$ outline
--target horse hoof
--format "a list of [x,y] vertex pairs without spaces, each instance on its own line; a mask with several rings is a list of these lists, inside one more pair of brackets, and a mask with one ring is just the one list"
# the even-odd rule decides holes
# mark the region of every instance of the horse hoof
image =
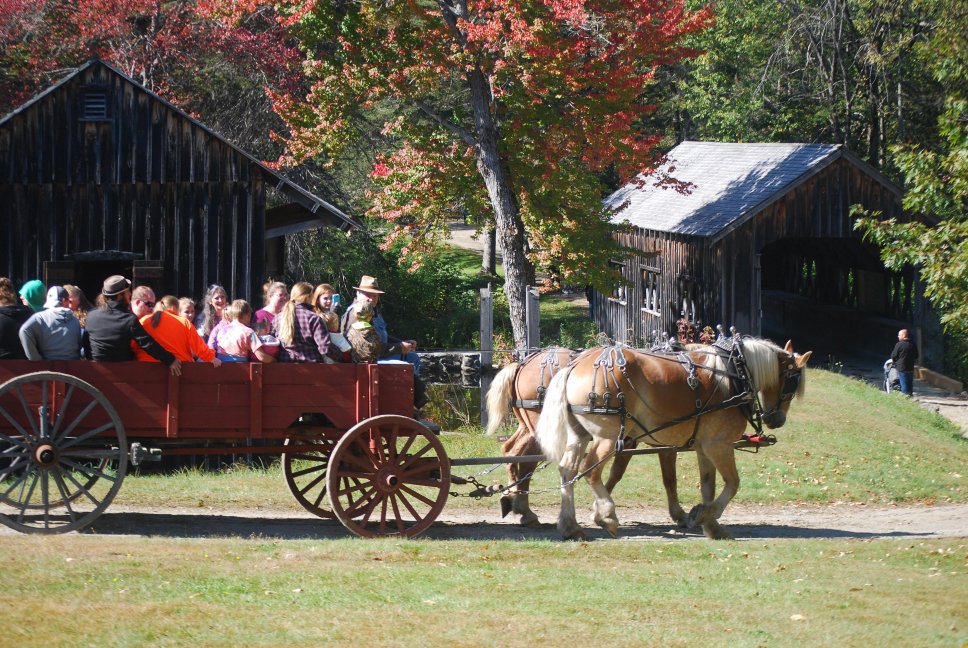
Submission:
[[538,516],[532,512],[528,514],[522,514],[519,521],[519,525],[528,528],[532,528],[532,529],[540,527],[540,522]]
[[708,539],[717,540],[730,540],[734,539],[728,529],[715,522],[711,522],[703,525],[703,530],[704,534]]
[[583,529],[579,526],[575,525],[574,527],[563,527],[559,526],[559,530],[564,540],[568,540],[585,541],[586,539]]
[[683,510],[680,509],[674,513],[670,513],[671,518],[678,528],[683,529],[688,528],[688,518],[686,514]]
[[608,520],[604,520],[599,523],[602,528],[606,530],[613,539],[618,538],[618,533],[619,523],[617,519],[612,519]]
[[686,520],[686,527],[691,529],[697,526],[704,524],[707,511],[704,505],[698,504],[692,508]]

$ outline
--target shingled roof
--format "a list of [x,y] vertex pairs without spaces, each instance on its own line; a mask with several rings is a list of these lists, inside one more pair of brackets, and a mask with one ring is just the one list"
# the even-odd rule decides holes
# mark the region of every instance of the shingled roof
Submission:
[[[900,190],[873,168],[851,154],[842,145],[762,143],[727,143],[686,141],[668,152],[664,163],[650,176],[641,175],[606,198],[605,205],[615,210],[612,223],[628,222],[643,229],[718,239],[756,214],[769,204],[839,158],[847,156],[900,195]],[[686,185],[682,190],[670,187],[669,183],[656,181],[664,176]]]

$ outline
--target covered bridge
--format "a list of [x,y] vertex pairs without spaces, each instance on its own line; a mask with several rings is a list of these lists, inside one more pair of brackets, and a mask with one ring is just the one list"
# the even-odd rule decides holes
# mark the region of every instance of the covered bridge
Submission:
[[18,282],[40,277],[48,284],[76,283],[92,298],[106,276],[118,273],[152,286],[158,294],[201,296],[208,284],[223,284],[231,296],[261,303],[261,286],[267,275],[282,273],[282,235],[320,226],[357,227],[356,221],[224,139],[181,110],[110,65],[96,60],[90,61],[0,120],[0,273]]
[[615,261],[625,280],[611,295],[592,294],[592,312],[601,329],[618,340],[637,345],[651,342],[657,333],[675,334],[680,317],[698,326],[721,324],[781,342],[791,337],[799,349],[811,347],[820,352],[817,356],[885,358],[893,346],[898,328],[909,327],[917,334],[927,364],[940,360],[940,328],[925,299],[915,270],[893,273],[882,266],[877,249],[854,232],[850,209],[855,203],[888,217],[902,217],[901,189],[840,145],[685,142],[671,150],[657,173],[626,185],[607,198],[606,205],[614,210],[613,224],[627,224],[615,235],[635,252],[628,258]]

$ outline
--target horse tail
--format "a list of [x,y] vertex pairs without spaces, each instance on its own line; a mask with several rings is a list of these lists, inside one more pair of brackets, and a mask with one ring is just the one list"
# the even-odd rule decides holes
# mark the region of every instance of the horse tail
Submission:
[[569,414],[569,404],[567,398],[567,380],[573,368],[569,366],[556,373],[547,387],[542,411],[536,427],[536,436],[546,458],[551,462],[556,464],[560,462],[565,452],[567,441],[567,418]]
[[490,386],[486,400],[488,419],[486,434],[493,435],[511,412],[511,399],[513,395],[514,380],[519,365],[513,362],[497,373]]

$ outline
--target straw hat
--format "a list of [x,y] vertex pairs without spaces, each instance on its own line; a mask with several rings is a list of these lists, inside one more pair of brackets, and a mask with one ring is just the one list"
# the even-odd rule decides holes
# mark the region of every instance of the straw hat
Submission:
[[384,291],[380,290],[377,279],[374,277],[367,275],[363,275],[358,286],[354,287],[357,290],[371,293],[384,294]]

